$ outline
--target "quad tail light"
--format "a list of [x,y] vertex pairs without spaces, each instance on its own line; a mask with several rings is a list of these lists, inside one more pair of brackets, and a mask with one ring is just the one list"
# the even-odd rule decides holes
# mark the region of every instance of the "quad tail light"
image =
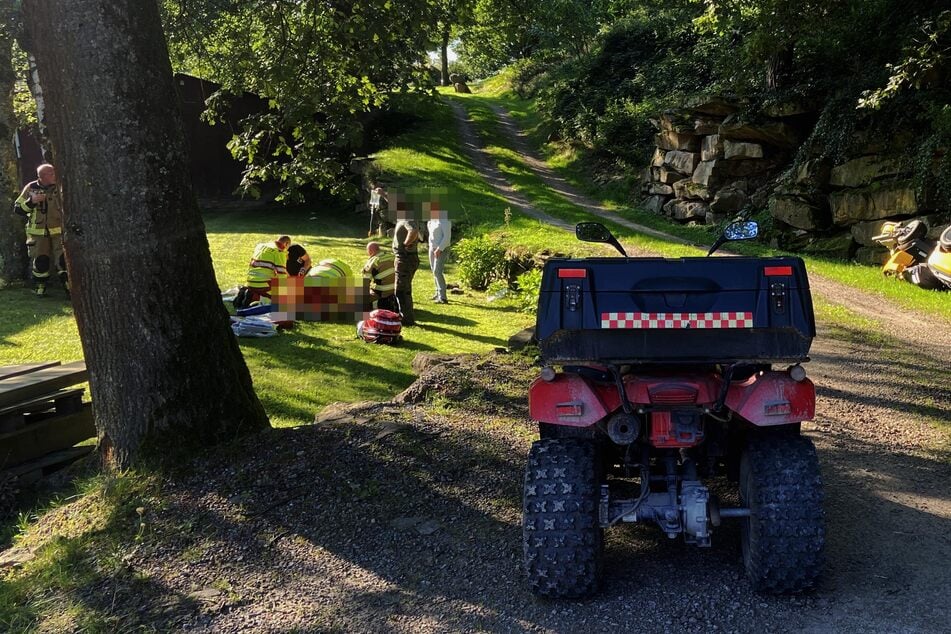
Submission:
[[558,270],[558,278],[587,278],[587,269],[581,268],[563,268]]
[[766,266],[764,270],[765,275],[769,277],[778,276],[789,276],[793,275],[793,271],[791,266]]
[[766,416],[770,416],[789,415],[791,412],[791,404],[787,401],[777,402],[769,403],[764,406],[764,412]]
[[584,411],[584,404],[579,401],[575,401],[556,404],[556,411],[559,418],[574,417],[579,417],[583,415]]

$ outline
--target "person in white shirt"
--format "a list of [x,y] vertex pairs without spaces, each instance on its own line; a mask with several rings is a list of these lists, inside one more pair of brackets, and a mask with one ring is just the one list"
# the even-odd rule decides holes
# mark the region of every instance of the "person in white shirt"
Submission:
[[370,186],[370,198],[369,202],[370,220],[370,225],[367,237],[380,236],[385,234],[386,226],[383,209],[388,203],[385,189],[377,181],[371,181]]
[[435,283],[436,291],[432,298],[437,304],[448,304],[446,283],[444,273],[445,264],[451,241],[451,222],[445,209],[440,209],[434,204],[430,211],[430,220],[426,223],[429,237],[429,261]]

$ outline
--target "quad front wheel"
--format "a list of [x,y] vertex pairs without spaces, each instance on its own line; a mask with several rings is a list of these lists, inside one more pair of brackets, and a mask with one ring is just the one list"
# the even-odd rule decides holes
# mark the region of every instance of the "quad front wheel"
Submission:
[[757,431],[750,434],[740,464],[740,495],[742,505],[750,509],[750,516],[743,520],[741,531],[743,562],[754,590],[766,593],[794,593],[814,589],[823,565],[824,525],[822,503],[822,484],[815,447],[809,439],[792,432]]
[[561,438],[536,441],[530,450],[524,483],[523,518],[523,548],[525,569],[532,593],[544,598],[578,598],[592,594],[598,589],[602,569],[603,530],[600,526],[598,511],[602,470],[596,442],[584,439]]

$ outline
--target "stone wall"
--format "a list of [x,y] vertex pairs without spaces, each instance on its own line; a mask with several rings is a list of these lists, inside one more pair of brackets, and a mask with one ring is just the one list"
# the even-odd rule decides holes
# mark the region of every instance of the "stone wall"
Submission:
[[717,224],[741,211],[768,211],[774,220],[773,241],[778,246],[792,250],[807,250],[871,264],[880,264],[887,252],[871,240],[886,220],[905,220],[916,216],[926,222],[935,238],[951,221],[951,210],[939,208],[932,196],[915,191],[911,163],[896,140],[879,139],[874,143],[855,142],[855,154],[839,164],[817,159],[794,162],[802,141],[808,136],[818,114],[805,105],[791,103],[766,109],[752,124],[742,117],[743,104],[720,97],[695,99],[679,109],[666,111],[654,121],[657,131],[653,158],[643,177],[643,208],[683,223]]
[[770,213],[784,231],[777,239],[784,246],[807,246],[817,241],[817,236],[837,239],[828,243],[830,255],[851,259],[868,264],[881,264],[887,256],[887,251],[871,239],[878,235],[885,220],[903,221],[914,217],[924,220],[930,229],[929,235],[934,239],[949,222],[948,210],[941,210],[929,195],[915,191],[911,162],[897,159],[902,154],[897,150],[892,153],[857,154],[848,160],[836,165],[818,160],[806,161],[788,172],[785,179],[775,188],[769,202]]
[[[746,123],[739,118],[740,105],[724,98],[698,99],[679,109],[665,112],[654,122],[658,130],[655,139],[656,147],[650,167],[644,174],[643,207],[681,222],[717,223],[750,205],[762,206],[766,199],[766,186],[787,162],[802,138],[800,130],[784,116],[769,117],[755,124]],[[788,116],[794,118],[802,116],[802,111],[793,111]]]

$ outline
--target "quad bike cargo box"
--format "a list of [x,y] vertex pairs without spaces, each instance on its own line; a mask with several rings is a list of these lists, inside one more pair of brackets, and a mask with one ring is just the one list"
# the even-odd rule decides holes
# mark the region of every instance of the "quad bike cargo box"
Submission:
[[798,362],[806,359],[815,331],[813,308],[804,264],[800,258],[698,257],[677,259],[631,258],[553,259],[546,263],[540,293],[536,329],[543,359],[550,363],[721,363],[740,362],[761,363]]

